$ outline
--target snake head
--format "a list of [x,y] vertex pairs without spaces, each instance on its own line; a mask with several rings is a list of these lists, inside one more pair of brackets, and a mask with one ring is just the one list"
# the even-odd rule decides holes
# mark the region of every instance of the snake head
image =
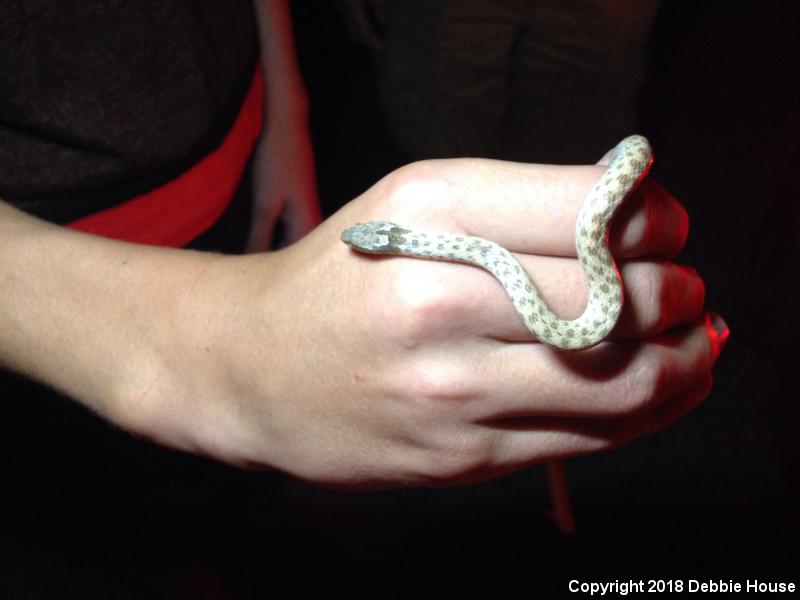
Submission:
[[383,221],[372,221],[365,223],[360,223],[345,230],[341,236],[342,241],[350,246],[362,251],[374,253],[387,253],[396,252],[399,244],[404,243],[404,236],[411,232],[391,222]]

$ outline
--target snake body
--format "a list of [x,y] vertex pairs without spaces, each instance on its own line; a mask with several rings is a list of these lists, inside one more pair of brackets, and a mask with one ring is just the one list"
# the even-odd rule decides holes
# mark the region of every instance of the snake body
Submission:
[[652,161],[652,153],[648,141],[642,136],[634,135],[625,138],[614,148],[607,169],[585,200],[577,220],[575,236],[577,254],[588,285],[589,297],[585,312],[574,320],[560,319],[545,303],[526,271],[512,253],[494,242],[476,236],[430,232],[407,228],[387,221],[374,221],[358,224],[345,230],[341,237],[342,241],[357,250],[368,253],[389,254],[466,263],[481,267],[490,273],[500,282],[529,331],[541,341],[561,349],[579,350],[596,345],[606,337],[616,324],[623,304],[623,293],[621,277],[608,247],[608,226],[617,209],[646,173]]

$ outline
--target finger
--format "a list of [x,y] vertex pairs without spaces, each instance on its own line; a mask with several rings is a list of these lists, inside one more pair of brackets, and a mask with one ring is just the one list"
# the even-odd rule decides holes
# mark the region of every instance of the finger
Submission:
[[608,339],[615,340],[625,340],[648,339],[677,327],[696,321],[702,313],[705,300],[705,284],[695,269],[665,261],[628,263],[621,265],[620,271],[622,275],[625,300],[620,318]]
[[617,432],[611,444],[618,446],[634,439],[660,431],[670,426],[700,404],[710,393],[713,383],[713,378],[710,374],[704,381],[683,393],[672,400],[664,403],[651,413],[628,418]]
[[286,238],[288,243],[293,243],[301,239],[317,226],[322,221],[321,210],[317,197],[315,186],[309,186],[304,189],[298,190],[289,197],[284,210],[283,219],[286,225]]
[[612,255],[619,258],[656,257],[671,258],[677,255],[684,247],[689,232],[689,217],[684,207],[662,186],[655,180],[645,179],[631,196],[618,210],[610,226],[609,242]]
[[[651,338],[675,327],[694,322],[701,314],[705,296],[705,286],[702,279],[694,269],[666,261],[659,260],[618,263],[623,284],[624,302],[618,322],[607,339],[614,340],[639,340]],[[522,262],[548,306],[555,307],[555,312],[564,319],[574,319],[582,314],[588,302],[588,289],[583,271],[575,260],[546,257],[523,257]],[[510,315],[515,312],[502,287],[495,284],[490,291],[486,285],[480,288],[488,303],[483,309],[486,334],[515,341],[530,340],[530,335],[521,318]],[[499,307],[507,304],[503,315],[499,314]]]
[[271,246],[273,232],[281,210],[285,203],[285,201],[276,197],[269,200],[255,201],[253,207],[251,215],[251,224],[245,251],[249,253],[261,252],[269,250]]
[[272,234],[274,227],[263,222],[252,224],[245,249],[245,253],[252,253],[265,252],[270,248],[272,240]]
[[[575,255],[575,225],[581,206],[605,170],[602,166],[558,166],[514,163],[479,159],[461,159],[418,162],[401,171],[392,181],[392,220],[404,226],[465,233],[492,240],[514,252],[570,257]],[[646,178],[623,204],[620,215],[612,222],[611,249],[615,257],[673,256],[685,242],[688,223],[685,209],[661,186]],[[386,218],[386,214],[376,214],[374,218]]]
[[[665,429],[694,409],[707,397],[711,389],[712,378],[708,377],[696,386],[666,401],[655,411],[649,414],[626,418],[601,420],[570,418],[527,418],[493,424],[489,432],[493,437],[492,443],[487,445],[492,448],[493,454],[491,461],[500,471],[517,469],[521,466],[553,459],[561,459],[615,448],[636,439]],[[486,430],[478,435],[487,435]]]
[[609,165],[615,149],[611,148],[598,160],[596,164],[600,166],[604,166],[606,167]]
[[[436,306],[447,315],[439,327],[449,328],[447,332],[481,336],[511,342],[532,341],[532,335],[516,311],[502,286],[491,274],[475,266],[441,262],[394,258],[391,260],[416,260],[416,269],[400,270],[394,284],[399,289],[416,290],[419,295],[415,302]],[[608,338],[614,340],[650,338],[676,326],[695,321],[702,309],[705,290],[703,282],[695,270],[665,261],[639,261],[619,264],[624,287],[625,302],[617,325]],[[577,260],[551,257],[518,256],[544,301],[562,319],[573,319],[581,315],[587,305],[588,291],[583,273]],[[469,290],[469,293],[454,294],[452,290]]]
[[463,371],[458,374],[467,386],[475,386],[480,391],[467,409],[472,421],[486,423],[530,416],[565,416],[593,418],[627,417],[651,412],[664,401],[696,386],[707,378],[721,346],[720,338],[727,333],[716,331],[706,314],[693,325],[675,332],[666,333],[647,342],[633,343],[607,342],[589,350],[575,353],[559,352],[542,344],[487,344],[481,353],[463,366]]

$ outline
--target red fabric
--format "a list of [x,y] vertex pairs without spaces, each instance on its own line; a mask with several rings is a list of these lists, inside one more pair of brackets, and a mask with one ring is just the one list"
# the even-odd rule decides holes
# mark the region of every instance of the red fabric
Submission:
[[87,216],[69,223],[67,227],[98,235],[138,243],[176,247],[184,246],[211,227],[222,214],[233,197],[262,126],[264,91],[260,68],[257,67],[250,87],[234,124],[219,147],[181,175],[161,186],[114,207]]

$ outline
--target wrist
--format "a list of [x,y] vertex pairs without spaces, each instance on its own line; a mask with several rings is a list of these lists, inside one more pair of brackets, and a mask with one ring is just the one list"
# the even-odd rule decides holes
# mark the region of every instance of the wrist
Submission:
[[145,377],[125,392],[126,402],[137,421],[132,429],[156,442],[231,463],[245,465],[254,462],[255,447],[265,443],[263,432],[251,431],[251,419],[247,409],[252,407],[256,396],[259,409],[265,409],[271,399],[266,392],[272,373],[269,348],[252,342],[255,335],[269,328],[268,318],[275,312],[268,309],[270,284],[273,280],[271,255],[223,256],[197,253],[200,264],[193,266],[191,279],[177,291],[174,303],[169,307],[165,334],[145,352]]
[[308,124],[310,109],[310,103],[307,92],[303,86],[299,84],[288,89],[284,86],[280,89],[273,89],[266,94],[265,100],[264,113],[266,117],[265,128],[284,125],[293,127],[302,124]]
[[138,247],[144,251],[128,280],[118,292],[120,301],[131,305],[126,311],[126,318],[118,330],[125,343],[124,360],[119,363],[108,388],[110,411],[105,415],[130,432],[176,448],[192,450],[188,440],[176,426],[185,426],[191,415],[192,406],[190,385],[193,379],[191,369],[181,368],[190,355],[192,340],[186,337],[187,325],[195,315],[184,315],[187,299],[201,283],[211,265],[224,257],[211,253],[144,247]]

